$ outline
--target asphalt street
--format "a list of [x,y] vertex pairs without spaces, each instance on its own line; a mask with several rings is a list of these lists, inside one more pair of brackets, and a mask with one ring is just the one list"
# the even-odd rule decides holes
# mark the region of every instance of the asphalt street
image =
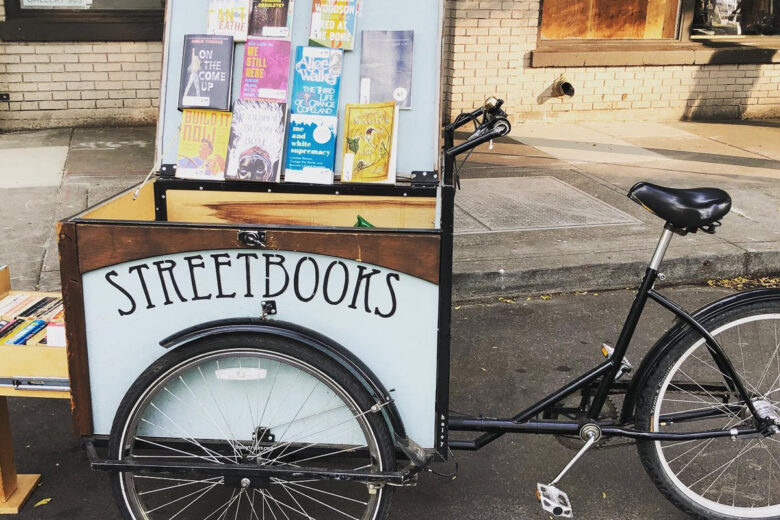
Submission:
[[[605,293],[556,295],[548,299],[534,298],[466,304],[454,308],[452,355],[451,409],[461,412],[501,417],[512,414],[599,362],[601,342],[614,342],[634,294],[630,289]],[[417,487],[398,491],[391,518],[397,520],[432,518],[467,520],[511,520],[546,518],[533,495],[537,482],[549,482],[575,453],[548,436],[506,436],[478,453],[457,453],[458,476],[447,479],[424,473]],[[119,520],[106,475],[92,472],[72,430],[67,402],[10,399],[17,462],[20,472],[42,472],[44,481],[18,519],[23,520],[87,519]],[[680,519],[685,518],[657,492],[642,468],[633,445],[589,452],[560,485],[570,495],[577,518],[598,520],[617,519]],[[671,317],[651,303],[639,328],[629,358],[635,363],[671,323]],[[691,310],[729,293],[725,290],[695,287],[668,289],[664,292]],[[50,503],[34,508],[34,503],[50,497]],[[445,465],[437,470],[446,474],[451,468]]]

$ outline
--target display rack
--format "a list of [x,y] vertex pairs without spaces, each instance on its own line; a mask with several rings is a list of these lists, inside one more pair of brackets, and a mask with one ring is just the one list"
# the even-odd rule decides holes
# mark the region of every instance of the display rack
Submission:
[[[7,397],[70,399],[66,348],[37,345],[23,346],[0,345],[0,514],[17,514],[33,492],[41,478],[40,474],[17,474],[14,456],[12,436]],[[16,291],[11,291],[10,274],[8,267],[3,265],[0,269],[0,300],[11,294],[24,294],[42,297],[49,296],[60,296],[59,293],[47,293]]]

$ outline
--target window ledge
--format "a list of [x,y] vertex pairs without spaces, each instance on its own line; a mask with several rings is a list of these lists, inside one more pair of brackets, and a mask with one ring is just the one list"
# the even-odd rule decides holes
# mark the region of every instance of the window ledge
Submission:
[[112,17],[95,17],[95,19],[79,20],[64,16],[59,19],[41,16],[33,17],[11,17],[6,21],[0,23],[0,41],[9,42],[62,42],[95,41],[162,41],[163,31],[163,14],[155,15],[128,16],[124,18]]
[[635,66],[668,65],[742,64],[780,63],[780,39],[773,39],[745,45],[744,40],[738,42],[720,40],[697,43],[685,43],[673,42],[662,44],[645,42],[619,43],[610,42],[588,43],[574,43],[558,42],[543,44],[536,50],[532,52],[531,67]]

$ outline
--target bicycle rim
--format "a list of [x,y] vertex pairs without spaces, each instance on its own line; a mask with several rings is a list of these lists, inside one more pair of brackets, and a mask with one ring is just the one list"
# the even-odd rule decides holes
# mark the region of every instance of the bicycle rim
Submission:
[[[656,441],[654,445],[662,468],[673,484],[683,495],[700,506],[723,516],[741,518],[763,518],[780,516],[780,439],[774,436],[765,438],[736,439],[724,438],[689,441]],[[754,420],[747,407],[725,384],[726,379],[709,352],[703,338],[684,351],[670,368],[663,379],[653,412],[651,426],[655,432],[685,432],[754,427]],[[731,360],[755,405],[771,407],[775,414],[780,410],[780,313],[765,313],[736,319],[717,328],[713,335]],[[661,420],[671,414],[710,412],[717,412],[716,416],[678,423]]]
[[[166,460],[224,465],[254,463],[265,466],[308,467],[340,469],[384,470],[376,436],[365,415],[342,384],[321,370],[297,358],[274,351],[241,348],[203,354],[179,363],[157,379],[138,399],[129,415],[122,433],[120,458],[162,457]],[[363,483],[310,480],[286,481],[275,477],[261,487],[244,488],[221,477],[202,477],[176,474],[134,472],[121,474],[121,491],[129,511],[136,520],[178,519],[237,520],[288,520],[292,518],[373,520],[379,512],[383,489],[370,489]]]

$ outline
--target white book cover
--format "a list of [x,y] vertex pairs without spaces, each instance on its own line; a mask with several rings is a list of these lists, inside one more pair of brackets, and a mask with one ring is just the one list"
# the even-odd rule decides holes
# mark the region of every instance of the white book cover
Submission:
[[208,16],[208,35],[216,35],[233,36],[235,42],[242,42],[246,41],[249,29],[249,25],[251,10],[251,0],[210,0]]

